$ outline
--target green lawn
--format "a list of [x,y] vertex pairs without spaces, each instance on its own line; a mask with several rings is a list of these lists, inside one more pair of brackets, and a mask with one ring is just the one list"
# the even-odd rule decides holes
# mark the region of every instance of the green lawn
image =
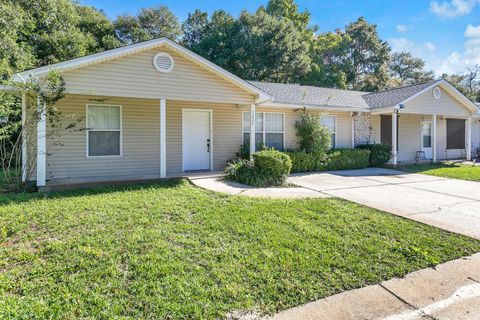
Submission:
[[274,312],[350,289],[364,286],[394,277],[400,277],[409,272],[480,251],[480,241],[461,236],[338,199],[286,200],[263,200],[217,194],[193,187],[186,180],[173,180],[165,183],[48,194],[0,195],[0,319],[91,318],[212,319],[222,317],[233,310],[253,310],[262,314]]
[[431,165],[425,164],[420,164],[405,166],[400,169],[410,172],[418,173],[449,178],[459,179],[473,181],[480,181],[480,166],[467,165],[451,163],[445,163],[441,164],[435,164]]

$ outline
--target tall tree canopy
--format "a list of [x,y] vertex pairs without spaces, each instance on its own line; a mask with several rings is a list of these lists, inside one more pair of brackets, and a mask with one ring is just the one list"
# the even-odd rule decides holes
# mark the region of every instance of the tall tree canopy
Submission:
[[177,17],[165,6],[156,7],[144,8],[135,16],[128,14],[118,16],[114,23],[116,36],[123,42],[129,44],[148,40],[161,37],[167,37],[173,40],[177,40],[180,36],[182,32],[180,24]]
[[390,48],[387,42],[382,40],[378,34],[376,25],[368,23],[365,18],[361,17],[358,20],[347,25],[345,32],[351,39],[348,47],[348,51],[345,57],[345,65],[347,84],[353,89],[371,91],[379,90],[384,88],[388,79],[388,67]]
[[425,62],[423,59],[414,57],[411,53],[407,52],[396,52],[391,55],[389,66],[390,79],[388,86],[392,87],[411,84],[425,81],[433,79],[434,75],[432,71],[425,71]]
[[[66,60],[105,50],[164,36],[182,42],[182,44],[217,64],[245,79],[279,82],[293,82],[310,85],[370,91],[427,80],[433,77],[433,72],[425,70],[425,61],[406,52],[390,54],[390,46],[379,37],[376,26],[362,17],[340,29],[330,32],[319,33],[317,26],[310,24],[311,16],[308,10],[300,11],[295,0],[269,0],[266,7],[261,7],[253,13],[243,11],[237,18],[220,9],[211,15],[198,9],[188,15],[181,25],[176,16],[165,6],[143,8],[136,14],[124,14],[111,21],[102,11],[90,6],[85,6],[74,0],[2,0],[0,6],[0,79],[7,80],[12,73],[39,66]],[[473,99],[480,99],[479,90],[478,70],[472,68],[465,72],[445,77]]]
[[112,22],[100,11],[92,7],[82,6],[69,0],[5,0],[0,3],[0,48],[0,77],[4,80],[8,78],[11,73],[39,66],[66,60],[119,46],[120,42],[114,36]]
[[253,14],[243,11],[237,20],[222,10],[214,12],[211,18],[207,20],[205,14],[197,11],[189,17],[184,25],[186,43],[193,50],[221,66],[241,77],[247,79],[265,81],[284,82],[299,81],[309,70],[310,66],[309,47],[301,33],[291,22],[284,19],[279,19],[267,13],[263,7]]
[[473,101],[480,102],[480,65],[474,65],[476,66],[466,68],[464,72],[459,73],[450,75],[444,74],[442,77],[448,81],[453,85],[461,92],[466,96]]

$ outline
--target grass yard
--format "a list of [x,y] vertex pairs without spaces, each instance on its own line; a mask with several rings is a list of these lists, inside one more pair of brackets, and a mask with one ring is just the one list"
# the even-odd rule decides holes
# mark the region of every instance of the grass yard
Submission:
[[0,195],[0,319],[89,318],[211,319],[224,317],[233,310],[254,310],[261,314],[271,313],[350,289],[364,286],[394,277],[400,277],[409,272],[480,251],[480,241],[461,236],[338,199],[286,200],[263,200],[217,194],[193,187],[186,180],[173,180],[165,183],[48,194]]
[[480,181],[480,167],[478,166],[460,164],[452,163],[443,163],[441,164],[419,164],[406,166],[401,168],[401,169],[409,172],[418,173],[442,177],[450,178],[473,181]]

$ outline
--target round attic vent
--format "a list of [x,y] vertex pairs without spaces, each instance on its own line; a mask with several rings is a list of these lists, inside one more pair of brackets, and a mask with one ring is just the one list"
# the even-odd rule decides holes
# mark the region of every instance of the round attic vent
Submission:
[[168,73],[169,72],[173,69],[174,65],[174,60],[168,53],[162,52],[156,54],[153,58],[153,64],[157,71],[164,73]]
[[440,99],[441,95],[441,91],[439,87],[435,87],[433,90],[433,95],[435,99]]

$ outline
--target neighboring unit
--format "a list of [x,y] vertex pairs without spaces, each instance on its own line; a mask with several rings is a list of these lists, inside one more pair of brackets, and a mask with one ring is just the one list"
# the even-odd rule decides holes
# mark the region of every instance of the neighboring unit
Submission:
[[463,158],[469,159],[480,143],[479,108],[443,79],[376,93],[371,93],[286,84],[267,83],[243,80],[170,40],[161,38],[15,74],[14,80],[20,82],[32,77],[41,79],[51,70],[59,70],[65,80],[66,96],[56,104],[66,125],[69,121],[78,123],[76,128],[53,138],[45,114],[41,114],[36,130],[35,159],[24,162],[35,164],[34,178],[40,188],[46,185],[103,181],[153,179],[184,175],[185,172],[222,169],[227,161],[234,159],[242,144],[247,142],[253,147],[260,143],[279,149],[291,149],[297,146],[295,124],[302,109],[322,114],[321,123],[331,131],[333,148],[352,147],[360,143],[388,143],[394,147],[392,163],[413,162],[420,152],[433,161],[444,159]]

